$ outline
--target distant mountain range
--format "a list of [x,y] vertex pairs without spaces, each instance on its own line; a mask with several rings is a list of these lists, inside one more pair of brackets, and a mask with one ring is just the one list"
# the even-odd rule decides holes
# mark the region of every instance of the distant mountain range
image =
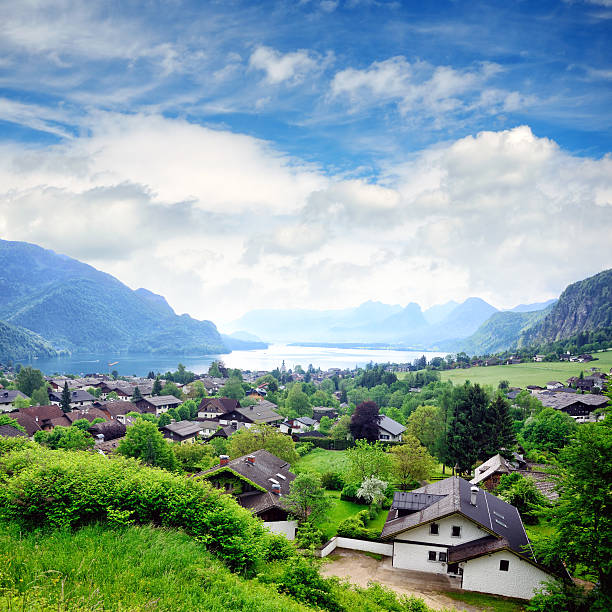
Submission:
[[132,290],[112,276],[76,260],[32,244],[18,242],[0,241],[0,321],[4,322],[0,330],[0,356],[4,359],[20,359],[29,356],[48,356],[56,350],[67,350],[73,352],[109,352],[201,354],[226,353],[229,349],[212,322],[196,320],[187,315],[177,316],[164,298],[145,289]]

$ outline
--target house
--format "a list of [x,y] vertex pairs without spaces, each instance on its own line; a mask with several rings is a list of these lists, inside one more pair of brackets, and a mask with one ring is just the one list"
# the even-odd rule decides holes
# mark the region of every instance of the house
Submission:
[[244,423],[246,427],[250,427],[256,424],[262,424],[275,425],[279,424],[283,421],[283,417],[274,410],[278,407],[271,402],[264,400],[254,405],[237,408],[229,412],[223,414],[218,417],[218,420],[221,425],[229,425],[233,421]]
[[0,425],[0,437],[28,437],[28,434],[22,431],[13,425],[6,424],[4,425]]
[[92,406],[93,407],[87,407],[83,409],[72,410],[71,412],[65,414],[64,416],[69,420],[71,424],[78,420],[85,419],[91,422],[96,419],[101,419],[105,420],[105,421],[109,419],[105,412],[97,408]]
[[41,427],[34,417],[20,411],[18,412],[14,412],[10,414],[11,418],[15,419],[26,431],[26,432],[29,437],[33,437],[37,431],[41,431]]
[[119,401],[111,401],[100,404],[99,409],[106,415],[108,419],[115,420],[126,424],[126,415],[131,412],[142,413],[141,409],[132,402],[117,400]]
[[315,420],[309,417],[300,417],[296,419],[288,419],[282,422],[279,426],[280,432],[290,434],[297,433],[301,433],[318,429],[319,423]]
[[153,396],[139,400],[135,403],[142,413],[151,413],[158,416],[166,412],[172,408],[176,408],[183,403],[182,401],[172,395],[165,395],[163,396]]
[[[226,439],[238,431],[246,428],[246,424],[241,422],[233,421],[228,425],[222,426],[216,421],[204,421],[204,423],[212,423],[218,427],[210,436],[210,438],[222,438]],[[205,428],[205,432],[207,431]]]
[[496,357],[492,357],[490,358],[485,360],[483,364],[485,366],[491,366],[498,365],[500,364],[500,360]]
[[338,419],[338,410],[332,407],[318,406],[313,408],[313,418],[320,421],[323,416],[327,416],[332,420]]
[[556,577],[550,570],[537,562],[530,545],[518,510],[506,502],[458,477],[453,477],[407,492],[396,492],[380,538],[393,543],[392,567],[438,574],[447,574],[458,577],[462,589],[525,599],[530,599],[543,582]]
[[514,469],[508,460],[499,454],[497,454],[474,469],[475,477],[470,481],[470,484],[477,485],[491,491],[495,489],[499,484],[502,475],[511,473]]
[[162,433],[164,437],[175,442],[184,443],[192,443],[202,435],[203,431],[202,422],[185,420],[171,423],[161,428]]
[[550,381],[546,383],[546,387],[548,390],[552,390],[556,389],[561,388],[565,385],[559,381]]
[[53,422],[64,416],[62,409],[56,405],[45,405],[41,406],[31,406],[23,408],[13,417],[28,430],[27,426],[22,423],[18,415],[21,413],[31,417],[39,428],[46,431],[51,430],[55,426]]
[[542,392],[535,395],[542,403],[545,406],[560,410],[568,414],[578,422],[586,422],[595,420],[593,413],[596,409],[605,407],[608,402],[607,396],[588,394],[581,394],[561,392]]
[[198,408],[198,418],[205,419],[217,419],[222,415],[233,411],[241,407],[239,402],[234,399],[224,397],[220,398],[212,397],[214,398],[208,397],[202,399]]
[[511,356],[505,361],[505,365],[511,365],[518,364],[522,363],[522,359],[515,356]]
[[[84,389],[74,389],[69,391],[70,395],[70,406],[72,407],[76,406],[80,407],[85,406],[91,406],[96,398]],[[60,406],[62,401],[62,391],[51,391],[49,394],[49,400],[50,404]]]
[[99,442],[106,442],[124,437],[126,433],[126,425],[115,420],[110,421],[107,421],[90,426],[88,432]]
[[401,441],[402,434],[407,428],[396,421],[385,415],[381,415],[379,422],[379,434],[378,439],[382,441]]
[[15,400],[19,397],[29,400],[30,398],[20,391],[18,390],[2,389],[0,392],[0,411],[11,411],[14,405]]
[[291,482],[295,479],[295,475],[290,472],[288,463],[263,449],[256,451],[250,455],[237,458],[230,461],[226,455],[220,455],[220,464],[195,476],[207,479],[215,487],[233,495],[240,505],[248,509],[265,522],[271,531],[284,534],[292,541],[295,537],[296,522],[289,519],[289,515],[282,502],[282,497],[288,494]]
[[542,362],[545,360],[546,356],[541,354],[536,354],[533,359],[536,362]]

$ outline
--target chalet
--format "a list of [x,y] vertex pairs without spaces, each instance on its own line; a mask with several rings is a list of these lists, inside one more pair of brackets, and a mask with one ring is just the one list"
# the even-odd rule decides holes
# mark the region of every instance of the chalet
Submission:
[[13,408],[15,400],[19,397],[29,400],[30,398],[20,391],[18,390],[4,389],[0,391],[0,411],[9,411]]
[[596,409],[605,407],[608,402],[607,396],[588,394],[580,394],[560,392],[541,392],[536,395],[543,405],[549,407],[562,411],[569,415],[578,422],[594,421],[596,417],[592,414]]
[[475,476],[469,483],[485,488],[490,491],[494,490],[499,484],[501,476],[515,471],[509,461],[499,454],[497,454],[479,466],[475,468]]
[[162,433],[164,437],[175,442],[184,443],[192,443],[202,435],[203,429],[202,422],[185,420],[177,422],[171,423],[161,428]]
[[234,399],[224,397],[220,398],[212,397],[208,397],[202,399],[198,408],[198,418],[205,419],[217,419],[223,415],[231,412],[241,407],[239,402]]
[[109,420],[116,420],[126,425],[126,415],[131,412],[142,413],[142,410],[132,402],[124,401],[110,401],[101,404],[99,408],[106,416]]
[[275,425],[279,424],[283,421],[283,417],[274,410],[278,407],[271,402],[265,400],[251,406],[236,408],[230,412],[219,415],[218,420],[221,425],[229,425],[233,421],[240,423],[244,423],[246,427],[250,427],[256,424],[262,424]]
[[288,419],[282,422],[279,426],[280,432],[289,434],[296,433],[301,433],[318,429],[319,423],[315,420],[309,417],[300,417],[296,419]]
[[13,425],[6,424],[4,425],[0,425],[0,437],[28,437],[28,434],[22,431]]
[[92,406],[81,409],[73,410],[65,415],[71,424],[78,420],[85,419],[91,422],[96,419],[110,420],[105,412],[99,409]]
[[209,481],[216,487],[235,497],[239,504],[248,509],[265,522],[271,531],[284,534],[292,541],[295,536],[296,522],[289,520],[289,515],[282,502],[282,497],[288,494],[291,482],[295,479],[295,475],[289,471],[290,467],[288,463],[263,449],[256,451],[250,455],[237,458],[230,461],[226,455],[221,455],[219,465],[196,475]]
[[438,574],[446,574],[458,577],[462,589],[525,599],[530,599],[545,581],[555,577],[548,568],[538,563],[533,553],[518,511],[515,507],[458,477],[453,477],[407,492],[396,492],[381,537],[393,544],[392,567]]
[[158,416],[166,412],[172,408],[176,408],[183,402],[172,395],[166,395],[162,396],[152,396],[148,398],[144,398],[134,403],[144,413],[151,413]]
[[[92,405],[96,398],[84,389],[74,389],[70,391],[70,406],[72,407],[76,406],[80,407]],[[62,391],[51,391],[49,394],[49,400],[50,404],[60,406],[62,401]]]
[[242,429],[246,428],[246,424],[241,422],[233,421],[228,425],[222,426],[216,421],[205,421],[205,423],[214,423],[217,427],[209,438],[221,438],[226,439],[238,431]]
[[379,420],[379,434],[378,439],[382,441],[401,441],[401,437],[406,428],[396,421],[383,414]]
[[56,405],[45,405],[41,406],[31,406],[23,408],[18,412],[14,418],[27,429],[26,425],[20,422],[20,420],[18,416],[20,413],[25,414],[34,420],[37,426],[42,430],[51,430],[54,426],[53,421],[61,418],[64,414],[61,408]]
[[552,390],[556,389],[561,388],[564,386],[562,382],[556,381],[550,381],[546,383],[546,387],[548,390]]

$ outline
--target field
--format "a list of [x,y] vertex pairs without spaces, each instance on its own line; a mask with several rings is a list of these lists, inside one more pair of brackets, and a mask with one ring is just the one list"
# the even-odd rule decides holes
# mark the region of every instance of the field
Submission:
[[506,380],[513,386],[524,388],[528,385],[537,385],[544,386],[546,382],[556,380],[564,383],[570,376],[578,376],[582,370],[587,374],[587,370],[591,367],[598,367],[602,371],[609,372],[612,365],[612,349],[605,352],[592,354],[597,360],[587,363],[553,362],[529,362],[512,365],[481,367],[474,367],[467,369],[448,370],[440,372],[442,380],[449,380],[456,384],[462,384],[466,379],[472,382],[496,387],[501,380]]
[[296,463],[292,466],[292,470],[295,474],[306,471],[316,472],[320,474],[331,471],[336,472],[343,472],[346,466],[346,451],[332,451],[318,448],[317,447],[303,457]]

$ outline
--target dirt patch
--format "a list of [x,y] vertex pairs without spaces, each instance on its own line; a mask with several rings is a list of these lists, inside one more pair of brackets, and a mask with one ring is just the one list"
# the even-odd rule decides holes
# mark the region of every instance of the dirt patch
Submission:
[[457,579],[447,576],[392,568],[391,557],[384,557],[380,561],[359,552],[339,548],[334,551],[333,558],[328,557],[322,566],[321,573],[325,576],[335,576],[346,579],[353,584],[364,587],[370,582],[377,582],[392,589],[399,594],[410,595],[422,598],[429,607],[436,609],[459,609],[468,612],[480,612],[484,609],[457,602],[445,595],[441,591],[461,590]]

